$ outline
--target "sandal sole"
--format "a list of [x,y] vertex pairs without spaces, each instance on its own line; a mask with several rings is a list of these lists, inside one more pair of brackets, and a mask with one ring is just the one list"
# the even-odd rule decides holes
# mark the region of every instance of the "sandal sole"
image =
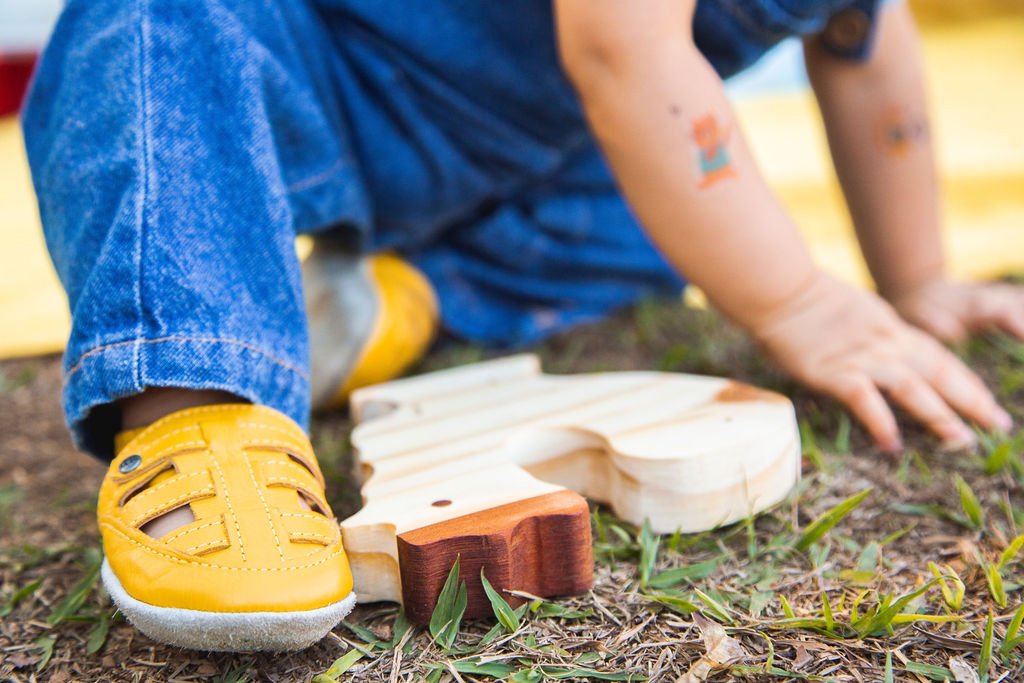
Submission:
[[356,595],[352,593],[342,600],[318,609],[292,612],[215,612],[155,606],[135,599],[126,592],[105,558],[100,572],[104,585],[116,606],[137,629],[154,640],[180,647],[205,651],[239,652],[300,650],[318,642],[350,612],[356,603]]

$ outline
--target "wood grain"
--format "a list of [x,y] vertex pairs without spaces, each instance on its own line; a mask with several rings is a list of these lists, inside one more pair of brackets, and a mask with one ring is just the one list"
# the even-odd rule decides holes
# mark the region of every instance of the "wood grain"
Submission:
[[420,623],[428,619],[451,565],[458,556],[470,596],[469,615],[489,615],[490,608],[478,584],[481,566],[496,588],[521,590],[545,597],[584,590],[590,582],[590,529],[584,496],[609,505],[620,518],[638,525],[647,520],[657,533],[696,532],[735,522],[781,501],[799,478],[799,436],[792,404],[782,395],[719,378],[652,372],[629,372],[566,376],[545,376],[534,356],[515,356],[362,389],[352,397],[353,414],[359,424],[351,439],[366,479],[362,487],[365,508],[340,524],[361,601],[401,600],[410,618]]
[[[485,617],[493,613],[480,581],[481,568],[493,586],[516,589],[543,596],[571,595],[588,590],[594,581],[589,508],[586,500],[577,493],[565,490],[493,508],[407,532],[398,537],[399,562],[402,569],[403,604],[412,623],[426,623],[430,618],[434,603],[422,600],[422,596],[439,593],[456,559],[460,560],[460,577],[467,583],[468,601],[466,617]],[[522,601],[505,594],[513,608]]]

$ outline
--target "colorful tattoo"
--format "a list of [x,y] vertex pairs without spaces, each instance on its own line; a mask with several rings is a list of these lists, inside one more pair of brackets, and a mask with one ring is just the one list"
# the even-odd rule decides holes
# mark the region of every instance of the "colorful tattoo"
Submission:
[[707,188],[722,180],[735,177],[736,173],[727,146],[731,131],[727,128],[722,128],[712,113],[694,121],[692,135],[698,150],[698,159],[701,178],[699,185],[701,189]]
[[876,141],[881,150],[893,156],[904,157],[908,155],[913,148],[929,138],[929,129],[927,120],[922,116],[910,115],[902,107],[892,107],[885,112],[879,120],[876,129]]

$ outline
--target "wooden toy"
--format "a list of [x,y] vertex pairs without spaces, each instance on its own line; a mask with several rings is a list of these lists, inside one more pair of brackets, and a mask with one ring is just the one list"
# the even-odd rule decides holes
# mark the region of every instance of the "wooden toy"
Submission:
[[622,519],[639,525],[648,519],[654,532],[697,532],[742,519],[782,500],[799,478],[800,452],[798,430],[791,402],[781,395],[724,379],[657,372],[618,372],[568,376],[543,375],[536,356],[520,355],[369,387],[353,394],[352,409],[357,424],[351,439],[365,477],[362,493],[366,507],[340,524],[360,601],[400,601],[414,624],[428,622],[442,585],[457,557],[470,596],[466,616],[486,616],[491,610],[479,580],[481,568],[497,590],[518,590],[541,596],[576,594],[592,586],[592,563],[589,509],[584,496],[606,504]]

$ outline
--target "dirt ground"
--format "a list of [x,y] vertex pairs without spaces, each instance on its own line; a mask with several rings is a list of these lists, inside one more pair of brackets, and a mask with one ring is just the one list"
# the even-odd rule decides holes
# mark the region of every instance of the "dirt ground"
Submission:
[[[562,335],[538,349],[549,372],[657,369],[733,376],[789,393],[796,402],[804,434],[804,479],[789,501],[757,519],[704,535],[655,537],[617,521],[606,510],[594,509],[596,585],[590,594],[532,605],[510,633],[488,621],[464,623],[456,643],[446,651],[423,629],[404,630],[394,605],[362,605],[330,636],[307,651],[283,656],[203,654],[162,646],[137,633],[114,612],[94,577],[99,555],[94,505],[104,466],[72,450],[59,409],[60,373],[58,358],[5,362],[0,372],[0,681],[306,681],[321,673],[321,680],[384,681],[463,680],[678,680],[707,653],[702,633],[733,661],[711,671],[708,680],[961,681],[1024,681],[1020,634],[1022,566],[1016,555],[1024,539],[1014,542],[1024,525],[1022,438],[988,437],[977,453],[942,452],[931,438],[909,427],[905,455],[879,454],[833,403],[812,396],[785,381],[739,333],[710,312],[683,310],[675,302],[650,302],[605,322]],[[1024,346],[997,338],[976,341],[960,351],[982,372],[1020,423],[1024,418]],[[347,445],[348,421],[342,414],[317,418],[312,435],[329,480],[329,495],[340,518],[357,509],[358,496]],[[429,357],[420,371],[484,358],[480,349],[451,345]],[[825,514],[847,498],[869,488],[862,502]],[[327,672],[334,661],[350,652],[347,673]]]

